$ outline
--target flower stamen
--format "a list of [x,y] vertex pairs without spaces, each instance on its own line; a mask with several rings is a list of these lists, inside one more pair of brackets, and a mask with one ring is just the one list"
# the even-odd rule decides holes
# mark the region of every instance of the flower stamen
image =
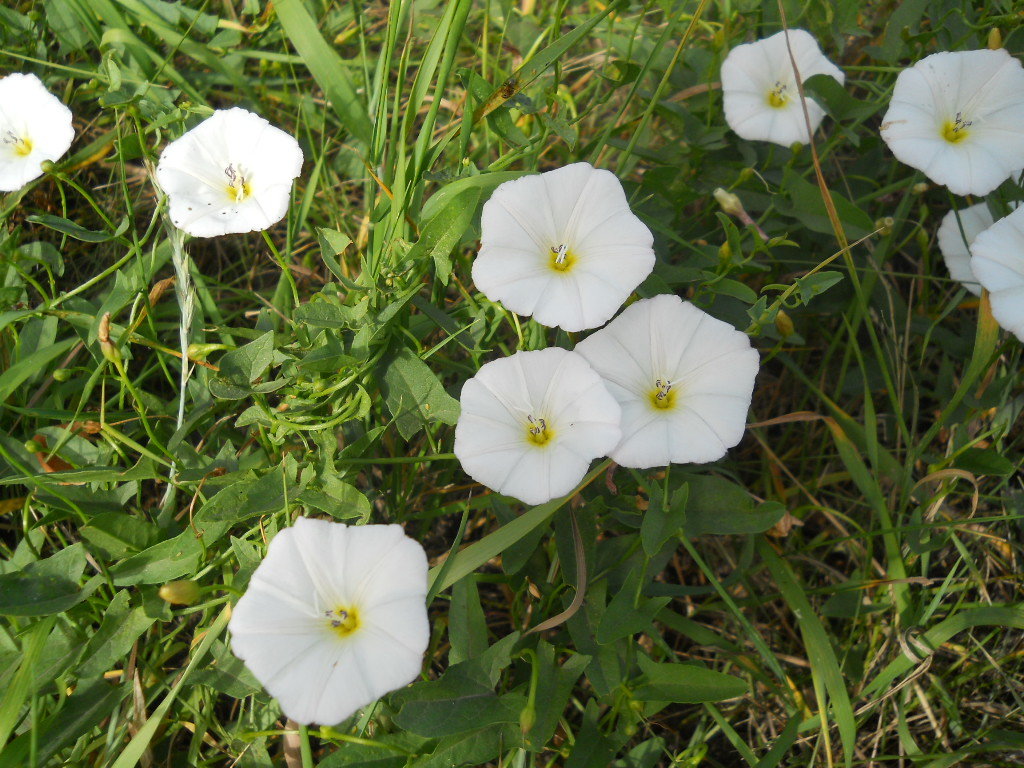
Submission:
[[332,631],[340,637],[347,637],[355,632],[360,627],[360,621],[358,613],[354,607],[340,607],[324,611],[324,615],[328,620],[329,625]]
[[251,186],[249,180],[241,169],[236,170],[233,164],[229,164],[224,171],[225,175],[228,179],[227,192],[232,201],[237,203],[246,200],[252,193]]
[[563,272],[567,271],[572,267],[576,260],[575,256],[569,250],[568,244],[563,243],[550,248],[552,256],[550,263],[551,268],[556,271]]
[[11,146],[14,152],[18,155],[24,157],[30,154],[33,148],[33,142],[27,137],[19,137],[10,129],[6,131],[2,142]]
[[673,390],[673,383],[668,380],[656,379],[655,383],[655,387],[649,394],[649,399],[652,406],[657,409],[666,410],[672,409],[675,405],[677,390]]
[[943,127],[942,135],[949,143],[957,143],[967,138],[970,133],[966,129],[972,125],[973,121],[964,119],[961,112],[957,112],[953,121],[946,121]]
[[527,440],[534,445],[539,446],[545,446],[552,438],[554,434],[548,427],[546,420],[543,418],[536,418],[531,414],[527,416],[528,425],[527,430]]
[[767,94],[767,103],[772,107],[777,109],[785,107],[789,103],[790,99],[787,93],[788,85],[777,80]]

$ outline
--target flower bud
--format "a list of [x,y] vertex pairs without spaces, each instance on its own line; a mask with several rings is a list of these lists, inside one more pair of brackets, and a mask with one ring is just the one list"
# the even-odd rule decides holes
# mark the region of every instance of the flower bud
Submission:
[[45,447],[34,439],[31,439],[26,441],[23,445],[24,448],[27,452],[35,454],[36,453],[40,453],[44,451]]
[[998,50],[1002,48],[1003,44],[1001,32],[998,27],[994,27],[988,32],[987,47],[991,50]]
[[120,352],[110,339],[110,312],[103,315],[100,321],[97,337],[100,345],[101,352],[106,360],[116,365],[120,363],[121,359]]
[[775,318],[775,326],[780,335],[784,338],[791,336],[795,331],[794,323],[787,313],[780,308]]
[[918,182],[911,187],[911,192],[916,195],[924,194],[931,186],[926,182]]
[[536,713],[534,707],[529,705],[520,711],[519,721],[522,734],[526,735],[533,727],[536,721]]
[[723,211],[729,215],[734,216],[739,216],[745,211],[738,196],[720,187],[714,190],[713,194]]
[[66,368],[58,368],[51,373],[55,381],[62,382],[70,380],[74,376],[74,372],[70,369]]
[[212,351],[228,349],[227,345],[212,343],[193,343],[188,345],[186,352],[187,356],[190,360],[204,360]]
[[894,223],[895,223],[893,217],[884,217],[875,221],[874,225],[881,236],[888,236],[892,234]]
[[159,597],[165,601],[173,605],[190,605],[194,603],[199,599],[200,593],[199,587],[195,582],[187,580],[178,580],[169,582],[161,586],[158,592]]

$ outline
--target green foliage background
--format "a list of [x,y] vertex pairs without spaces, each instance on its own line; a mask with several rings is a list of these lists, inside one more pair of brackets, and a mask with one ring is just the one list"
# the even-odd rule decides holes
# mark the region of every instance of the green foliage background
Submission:
[[[749,0],[346,2],[319,0],[49,0],[0,6],[2,72],[34,71],[75,111],[78,139],[54,172],[0,202],[0,768],[24,766],[620,766],[1018,765],[1023,755],[1022,696],[1020,347],[945,273],[933,234],[944,212],[966,204],[893,160],[876,132],[898,70],[933,51],[984,47],[995,27],[1012,53],[1024,52],[1019,4],[960,0],[753,2]],[[748,437],[716,466],[641,472],[595,466],[579,496],[527,510],[468,481],[450,452],[460,386],[486,361],[519,349],[573,345],[572,337],[511,316],[469,284],[481,204],[501,181],[582,159],[615,171],[655,238],[659,264],[637,294],[677,293],[753,335],[762,357]],[[338,727],[296,731],[227,648],[227,612],[275,534],[298,513],[355,522],[399,522],[431,555],[433,636],[420,681]],[[287,218],[266,234],[191,241],[184,246],[195,293],[187,353],[196,365],[180,390],[183,281],[170,282],[177,248],[149,174],[162,147],[214,107],[249,107],[299,137],[307,158]],[[846,88],[806,84],[831,114],[816,146],[825,185],[817,182],[810,150],[741,141],[726,128],[716,78],[728,48],[776,31],[787,24],[810,30],[847,74]],[[718,186],[734,192],[768,237],[722,213],[711,193]],[[170,606],[157,591],[171,580],[194,580],[201,596],[192,606]],[[583,606],[554,630],[526,632],[572,605],[585,582]],[[108,312],[117,364],[102,354],[98,324]],[[1001,210],[1022,191],[1008,182],[989,201]],[[826,189],[838,213],[839,232],[823,203]]]

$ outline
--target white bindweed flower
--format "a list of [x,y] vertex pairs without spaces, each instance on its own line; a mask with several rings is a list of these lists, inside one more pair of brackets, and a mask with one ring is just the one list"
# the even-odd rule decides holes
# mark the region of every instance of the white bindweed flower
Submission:
[[970,266],[971,255],[970,246],[978,235],[993,224],[993,218],[986,203],[982,202],[959,210],[950,210],[944,217],[938,229],[937,235],[938,245],[951,277],[963,284],[970,293],[979,296],[981,292],[979,283]]
[[575,348],[605,380],[609,390],[622,406],[622,440],[608,455],[623,467],[646,468],[686,462],[705,463],[720,458],[742,438],[760,358],[745,334],[673,295],[661,295],[632,303],[613,321],[581,342]]
[[978,281],[989,293],[993,316],[1000,326],[1016,335],[1018,339],[1024,341],[1024,206],[1020,206],[1011,214],[998,221],[977,236],[971,246],[971,268]]
[[476,285],[486,296],[520,315],[532,315],[538,323],[574,332],[604,324],[654,268],[653,235],[631,211],[619,179],[609,171],[596,169],[587,163],[577,163],[547,172],[523,177],[499,185],[483,207],[481,222],[481,247],[471,270]]
[[62,102],[50,93],[36,75],[15,73],[0,79],[0,191],[14,191],[43,174],[41,164],[45,161],[56,161],[66,153],[76,135],[72,124],[72,113]]
[[461,412],[456,428],[454,450],[465,472],[483,485],[529,504],[536,505],[571,492],[582,479],[592,460],[605,455],[619,440],[620,407],[604,386],[603,381],[581,356],[560,348],[549,348],[537,351],[524,351],[487,363],[462,387]]
[[303,157],[299,144],[291,135],[273,126],[264,118],[241,108],[219,110],[163,149],[156,172],[158,182],[168,196],[170,217],[176,227],[195,237],[212,237],[227,234],[265,230],[283,217],[287,211],[293,181],[300,173]]
[[891,101],[880,130],[882,137],[898,160],[921,171],[933,181],[944,185],[957,195],[986,195],[1024,167],[1024,69],[1018,61],[1001,49],[934,53],[902,71],[897,79]]
[[[768,141],[785,146],[798,142],[809,143],[807,126],[784,30],[767,38],[732,48],[722,65],[721,76],[724,110],[727,123],[742,139]],[[817,74],[829,75],[843,85],[845,77],[843,72],[824,56],[812,35],[803,29],[790,29],[787,38],[802,82]],[[817,130],[826,112],[812,98],[807,97],[806,102],[812,130]]]
[[285,715],[300,724],[335,725],[384,694],[408,684],[418,676],[430,635],[425,600],[427,585],[427,560],[421,545],[406,536],[399,525],[366,525],[352,527],[322,520],[299,518],[294,525],[275,535],[266,557],[253,573],[248,588],[234,608],[229,625],[232,650],[276,699]]

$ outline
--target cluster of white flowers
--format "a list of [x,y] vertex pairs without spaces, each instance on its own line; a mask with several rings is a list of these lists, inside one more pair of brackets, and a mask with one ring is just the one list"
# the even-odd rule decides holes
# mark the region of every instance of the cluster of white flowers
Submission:
[[[933,53],[899,74],[880,132],[896,157],[958,195],[986,196],[1008,179],[1024,173],[1024,67],[1004,49]],[[1024,340],[1024,209],[995,222],[986,201],[946,213],[938,232],[938,244],[951,276],[976,296],[988,290],[994,319],[1002,326]]]
[[[958,195],[988,195],[1008,179],[1024,174],[1024,66],[1004,49],[933,53],[900,73],[879,132],[895,157]],[[798,82],[817,74],[825,74],[844,84],[844,74],[822,54],[812,35],[795,28],[749,44],[735,46],[723,62],[721,76],[726,123],[742,138],[769,141],[783,145],[809,141],[808,124],[812,132],[819,127],[825,112],[812,98],[806,98],[806,117],[801,102]],[[938,245],[952,277],[977,296],[983,287],[989,292],[993,315],[1000,324],[1024,340],[1024,247],[1021,212],[995,223],[984,201],[946,214],[938,232]]]
[[[579,343],[573,352],[558,348],[517,353],[485,364],[463,387],[454,450],[466,473],[485,486],[533,505],[570,493],[584,476],[592,460],[606,455],[626,467],[649,468],[676,462],[714,462],[741,439],[759,360],[746,335],[672,294],[634,302],[606,326]],[[631,212],[621,185],[612,173],[580,163],[500,184],[482,210],[480,251],[472,268],[476,284],[488,297],[543,324],[575,332],[605,324],[654,267],[651,231]]]
[[[190,236],[207,237],[264,230],[283,218],[287,210],[292,183],[299,174],[304,157],[296,139],[252,112],[239,108],[219,110],[164,148],[156,172],[156,180],[167,195],[171,221]],[[0,191],[15,191],[43,174],[43,163],[56,161],[68,151],[74,138],[71,111],[48,91],[36,75],[16,73],[0,78]]]
[[[622,466],[639,469],[719,459],[742,438],[760,358],[745,334],[672,294],[637,300],[613,317],[654,268],[653,234],[631,210],[619,180],[612,173],[581,162],[499,185],[482,209],[480,250],[472,268],[475,284],[487,297],[539,323],[574,333],[599,328],[569,350],[555,347],[519,353],[486,363],[463,387],[454,450],[465,471],[480,483],[530,505],[571,494],[596,458],[607,456]],[[380,696],[417,678],[429,639],[426,554],[397,524],[356,526],[301,518],[275,536],[230,619],[231,647],[295,722],[337,724]],[[896,157],[959,195],[985,195],[1024,169],[1024,68],[1004,50],[933,53],[899,75],[880,133]],[[304,158],[296,139],[246,109],[219,110],[164,148],[155,172],[175,227],[196,238],[264,230],[283,218]],[[742,138],[786,145],[809,142],[826,114],[820,105],[802,94],[802,81],[820,73],[844,84],[844,73],[825,57],[809,32],[792,29],[733,49],[723,62],[721,74],[726,122]],[[973,293],[988,290],[995,319],[1024,341],[1024,207],[995,222],[986,202],[948,213],[938,231],[939,246],[952,274]],[[0,191],[18,190],[67,152],[74,138],[71,113],[34,75],[14,74],[0,79]]]

